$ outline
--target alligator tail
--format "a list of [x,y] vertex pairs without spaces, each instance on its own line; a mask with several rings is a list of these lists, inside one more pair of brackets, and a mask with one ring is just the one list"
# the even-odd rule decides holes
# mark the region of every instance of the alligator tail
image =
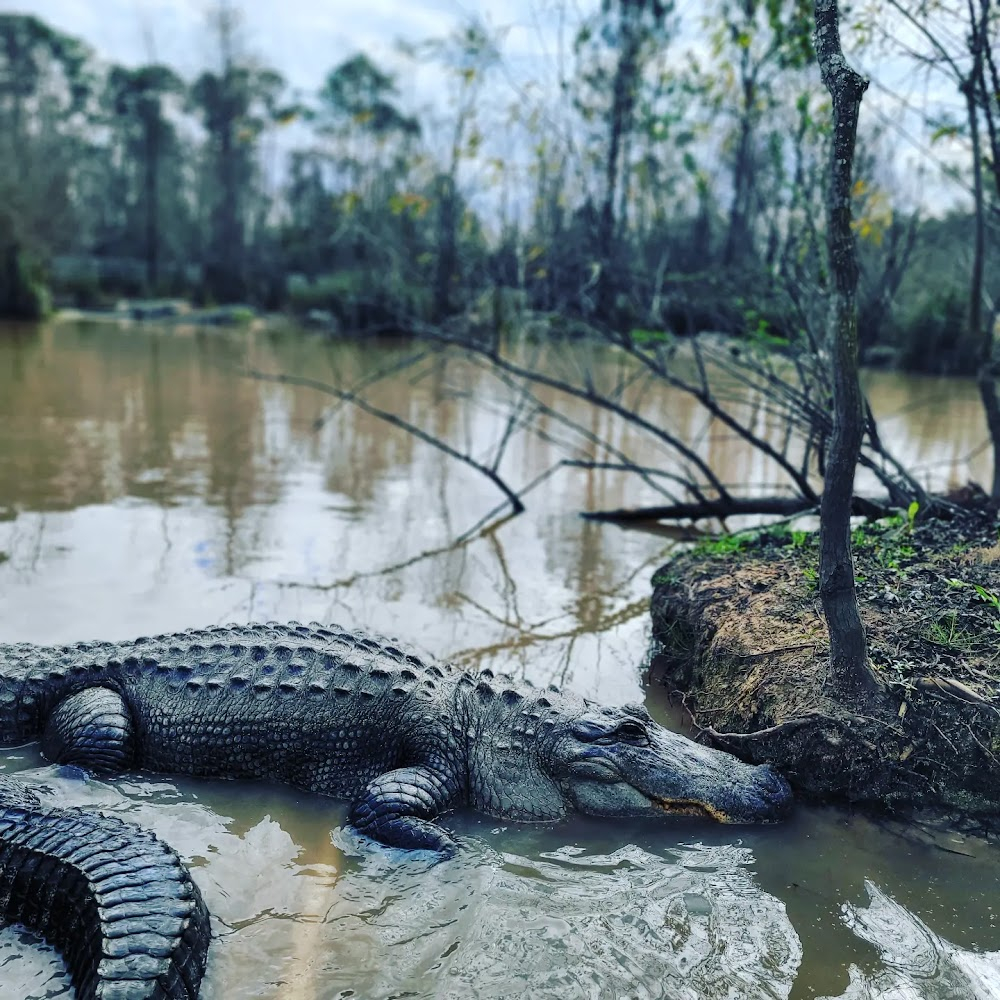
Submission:
[[178,856],[152,834],[122,820],[77,809],[45,810],[0,793],[0,922],[21,923],[38,932],[63,953],[80,1000],[195,1000],[204,971],[210,936],[209,916],[198,890]]

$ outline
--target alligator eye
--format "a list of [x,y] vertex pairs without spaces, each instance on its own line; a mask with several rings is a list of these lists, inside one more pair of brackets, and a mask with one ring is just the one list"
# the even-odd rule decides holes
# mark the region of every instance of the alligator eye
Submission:
[[594,720],[585,718],[577,721],[571,731],[576,739],[584,743],[606,746],[622,743],[638,746],[648,746],[651,742],[646,729],[641,722],[631,719],[623,720],[616,728],[611,729],[608,721],[595,722]]
[[649,736],[644,726],[640,722],[628,720],[621,723],[614,734],[617,741],[635,745],[645,746],[650,744]]

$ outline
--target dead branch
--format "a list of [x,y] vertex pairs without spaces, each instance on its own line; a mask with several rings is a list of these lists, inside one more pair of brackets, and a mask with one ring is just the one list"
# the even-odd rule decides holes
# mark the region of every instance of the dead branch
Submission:
[[524,510],[524,505],[518,494],[507,485],[494,468],[485,465],[397,415],[373,405],[355,392],[339,389],[325,382],[305,376],[271,373],[248,369],[244,374],[257,380],[306,387],[351,403],[360,409],[391,425],[406,431],[414,437],[472,468],[491,481],[506,498],[513,514],[521,514]]
[[[815,513],[818,509],[818,502],[810,502],[800,497],[764,497],[756,498],[730,497],[724,500],[684,503],[638,508],[626,508],[604,511],[584,512],[581,516],[594,520],[626,523],[666,519],[673,520],[694,520],[712,518],[719,520],[742,515],[771,515],[787,517],[802,514]],[[892,509],[887,500],[881,503],[857,496],[853,500],[852,512],[857,515],[875,519],[887,516]]]

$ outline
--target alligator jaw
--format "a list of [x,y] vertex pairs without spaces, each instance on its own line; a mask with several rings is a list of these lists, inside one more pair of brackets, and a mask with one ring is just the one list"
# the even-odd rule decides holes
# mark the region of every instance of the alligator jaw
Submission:
[[728,814],[705,803],[694,800],[676,799],[662,799],[651,796],[650,800],[656,808],[670,815],[681,815],[712,819],[718,823],[730,824],[735,822]]

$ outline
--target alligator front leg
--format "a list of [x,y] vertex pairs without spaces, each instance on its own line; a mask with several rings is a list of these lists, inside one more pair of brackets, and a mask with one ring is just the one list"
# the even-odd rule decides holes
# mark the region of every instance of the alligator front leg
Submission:
[[387,845],[411,849],[424,849],[438,852],[447,857],[453,856],[458,848],[455,840],[442,828],[431,821],[454,801],[457,789],[454,780],[429,767],[413,766],[390,771],[373,780],[350,808],[350,822],[359,831]]

